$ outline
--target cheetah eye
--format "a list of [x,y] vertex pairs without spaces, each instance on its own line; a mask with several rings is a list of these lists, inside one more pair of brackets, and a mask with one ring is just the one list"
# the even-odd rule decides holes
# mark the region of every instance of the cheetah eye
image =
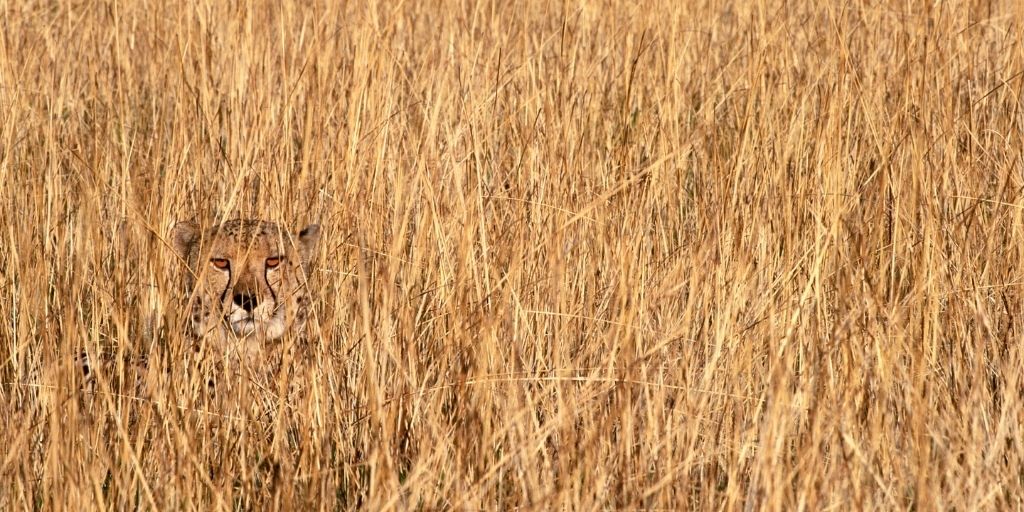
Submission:
[[282,258],[280,257],[272,257],[267,259],[265,263],[267,268],[274,268],[278,266],[281,262]]
[[222,270],[228,269],[229,265],[229,260],[222,258],[212,258],[210,261],[215,268]]

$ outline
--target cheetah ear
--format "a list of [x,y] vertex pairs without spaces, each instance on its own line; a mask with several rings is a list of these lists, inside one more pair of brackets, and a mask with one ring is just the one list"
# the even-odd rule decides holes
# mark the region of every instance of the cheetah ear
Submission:
[[178,223],[172,228],[171,237],[172,246],[179,256],[187,260],[192,246],[198,241],[199,235],[199,230],[195,223],[183,221]]
[[299,246],[301,258],[304,263],[308,262],[311,258],[318,244],[320,237],[320,226],[317,224],[312,224],[307,226],[299,232]]

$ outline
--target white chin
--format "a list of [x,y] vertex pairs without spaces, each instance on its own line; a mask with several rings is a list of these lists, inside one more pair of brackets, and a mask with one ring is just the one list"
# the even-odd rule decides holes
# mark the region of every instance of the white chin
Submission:
[[248,336],[256,332],[256,323],[251,319],[245,319],[236,321],[230,322],[232,332],[237,336],[241,337]]
[[247,337],[256,334],[267,340],[273,340],[282,336],[285,330],[283,321],[278,318],[273,318],[266,322],[257,322],[250,318],[230,322],[231,330],[236,337]]

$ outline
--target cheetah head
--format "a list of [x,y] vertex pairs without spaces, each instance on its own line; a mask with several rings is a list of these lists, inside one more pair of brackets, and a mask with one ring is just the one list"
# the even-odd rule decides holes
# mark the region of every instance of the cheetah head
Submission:
[[319,239],[319,226],[314,224],[306,227],[294,236],[274,223],[258,220],[231,220],[203,231],[191,222],[180,222],[173,228],[171,240],[174,249],[187,263],[186,283],[192,297],[191,328],[196,336],[228,343],[241,342],[258,346],[280,338],[287,332],[300,330],[304,325],[309,302],[305,288],[309,262]]

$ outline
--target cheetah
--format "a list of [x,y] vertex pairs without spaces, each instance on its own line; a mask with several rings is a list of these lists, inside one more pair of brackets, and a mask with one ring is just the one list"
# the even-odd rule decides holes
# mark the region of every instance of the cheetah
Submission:
[[[238,219],[224,222],[204,230],[190,221],[178,222],[171,231],[170,245],[185,264],[184,281],[189,313],[185,333],[194,343],[195,351],[217,360],[220,373],[226,370],[224,363],[237,370],[244,366],[266,366],[268,353],[289,333],[299,337],[303,336],[310,306],[307,285],[310,263],[319,241],[320,227],[316,224],[308,225],[294,236],[277,224],[257,219]],[[87,354],[80,354],[78,361],[87,383],[96,377]],[[141,388],[141,375],[146,373],[146,361],[134,361],[137,391]],[[116,365],[114,361],[103,360],[101,364],[109,376]]]
[[229,221],[203,231],[190,222],[182,222],[173,227],[171,243],[176,252],[187,264],[186,290],[191,296],[190,329],[192,335],[209,343],[222,352],[236,352],[243,357],[261,352],[267,345],[282,338],[286,332],[301,333],[304,329],[309,307],[306,283],[310,261],[319,239],[319,226],[315,224],[305,227],[294,239],[278,225],[270,222],[246,219]]

